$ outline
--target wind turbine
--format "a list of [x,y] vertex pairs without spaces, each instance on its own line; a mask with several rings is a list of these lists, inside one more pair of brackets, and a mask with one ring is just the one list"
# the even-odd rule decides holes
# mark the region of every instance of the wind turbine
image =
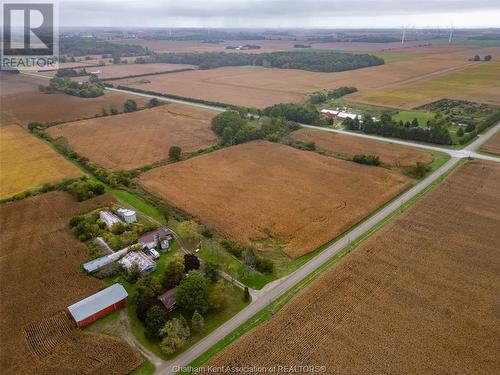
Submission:
[[453,23],[451,26],[449,38],[449,44],[453,43],[452,42],[453,32]]
[[403,45],[405,41],[405,31],[406,31],[404,27],[403,30],[401,42],[402,46]]

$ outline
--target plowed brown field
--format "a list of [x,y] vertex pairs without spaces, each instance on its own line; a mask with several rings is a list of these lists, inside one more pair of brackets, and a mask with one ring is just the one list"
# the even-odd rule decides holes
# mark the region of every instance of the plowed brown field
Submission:
[[379,156],[382,163],[392,166],[409,166],[419,162],[427,164],[432,162],[433,158],[432,154],[427,152],[412,148],[389,143],[376,141],[340,134],[303,128],[293,133],[292,137],[307,142],[315,142],[316,147],[321,150],[347,157],[351,157],[358,154],[375,155]]
[[104,374],[127,374],[142,363],[140,355],[127,344],[111,337],[84,333],[68,328],[61,313],[68,306],[103,288],[103,282],[83,275],[80,270],[81,265],[86,259],[87,248],[69,232],[69,220],[73,215],[89,211],[112,202],[112,198],[106,195],[80,203],[75,202],[69,194],[61,192],[51,192],[17,202],[10,203],[0,206],[0,308],[0,352],[0,372],[4,374]]
[[494,154],[500,155],[500,132],[499,132],[491,138],[481,149],[481,151],[482,151]]
[[500,287],[500,177],[500,164],[474,161],[463,165],[441,185],[334,266],[296,297],[269,321],[243,337],[208,364],[215,366],[325,365],[327,374],[494,374],[500,366],[500,316],[498,312],[498,291]]
[[[457,48],[453,46],[442,45],[438,48],[419,51],[414,49],[385,52],[382,56],[388,60],[385,65],[334,73],[311,72],[293,69],[276,69],[253,66],[227,67],[170,74],[143,77],[139,79],[117,80],[112,83],[138,89],[236,105],[262,108],[276,103],[287,102],[303,103],[307,98],[306,94],[321,90],[336,88],[342,86],[356,86],[360,92],[347,97],[364,98],[363,93],[375,90],[384,90],[443,76],[455,71],[459,72],[467,67],[486,64],[482,62],[469,62],[470,54],[498,53],[500,49],[496,48],[472,49]],[[453,93],[450,88],[439,92],[439,98]],[[483,84],[488,88],[488,82],[480,82],[479,90]]]
[[272,238],[287,241],[284,252],[291,257],[298,257],[307,253],[334,238],[408,186],[410,182],[407,178],[381,168],[371,167],[320,155],[313,152],[301,151],[287,146],[263,141],[254,141],[193,158],[186,161],[157,168],[141,175],[139,182],[147,190],[197,218],[218,231],[241,243],[248,243],[253,240]]
[[[118,64],[87,68],[86,69],[88,73],[94,73],[101,79],[107,79],[111,78],[138,75],[173,71],[183,69],[194,69],[196,66],[185,64],[152,63],[150,64]],[[40,74],[49,77],[54,77],[57,71],[48,71],[39,73]]]
[[18,74],[0,73],[1,100],[0,113],[0,124],[17,123],[24,126],[31,122],[71,121],[100,114],[102,108],[106,108],[109,113],[110,106],[115,106],[119,111],[123,111],[123,105],[127,99],[134,99],[141,107],[149,100],[140,97],[113,92],[109,92],[97,98],[83,98],[62,94],[46,94],[39,92],[38,85],[48,85],[48,80]]
[[60,136],[66,137],[76,151],[98,164],[109,169],[130,169],[154,163],[168,158],[169,147],[176,145],[182,148],[183,152],[192,152],[212,145],[217,142],[217,137],[210,127],[210,120],[217,112],[176,104],[168,104],[156,108],[143,110],[131,113],[79,121],[49,128],[48,133],[54,138]]

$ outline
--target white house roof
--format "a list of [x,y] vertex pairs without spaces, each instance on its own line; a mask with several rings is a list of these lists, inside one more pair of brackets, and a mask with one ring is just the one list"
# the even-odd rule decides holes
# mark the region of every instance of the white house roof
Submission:
[[340,112],[336,115],[340,118],[348,118],[355,119],[357,116],[357,114],[346,112]]
[[137,213],[133,210],[128,209],[124,208],[118,208],[117,211],[117,213],[123,216],[131,216],[136,214]]
[[137,266],[141,272],[150,272],[156,270],[156,263],[143,253],[141,252],[130,252],[122,258],[119,262],[123,266],[128,269],[134,266]]
[[68,310],[76,322],[79,322],[108,307],[122,300],[128,296],[128,294],[125,289],[121,284],[116,283],[111,286],[96,293],[68,307]]

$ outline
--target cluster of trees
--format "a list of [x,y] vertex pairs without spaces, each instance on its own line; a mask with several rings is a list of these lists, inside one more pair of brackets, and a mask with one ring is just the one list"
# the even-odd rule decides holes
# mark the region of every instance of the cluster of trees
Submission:
[[367,114],[363,115],[363,122],[357,118],[353,119],[348,118],[344,120],[343,125],[346,129],[353,130],[360,130],[368,134],[376,134],[388,137],[392,137],[439,144],[452,145],[452,139],[449,133],[448,129],[443,121],[429,121],[426,128],[419,127],[416,119],[411,122],[404,123],[393,120],[390,114],[383,113],[378,121],[373,120],[371,115]]
[[415,178],[419,179],[424,177],[431,169],[432,168],[428,165],[420,162],[416,162],[416,164],[412,166],[406,168],[406,174],[413,178]]
[[277,142],[283,137],[301,127],[296,123],[284,118],[284,116],[276,116],[268,118],[261,118],[260,123],[241,116],[241,114],[235,111],[226,111],[215,116],[212,120],[212,130],[220,136],[220,144],[223,146],[233,145],[242,143],[257,139],[266,139]]
[[101,183],[87,179],[82,179],[74,182],[67,186],[65,190],[75,197],[76,201],[83,201],[102,194],[105,192],[105,187]]
[[[475,55],[475,56],[468,60],[473,61],[480,61],[481,59],[479,55]],[[484,57],[484,61],[490,61],[492,59],[492,55],[485,55]]]
[[369,165],[379,166],[381,163],[378,155],[368,155],[360,154],[358,155],[354,155],[352,160],[357,163]]
[[[462,145],[467,143],[473,139],[479,134],[489,127],[494,125],[500,121],[500,109],[498,109],[492,113],[471,130],[470,131],[471,127],[467,126],[465,130],[466,135],[464,133],[458,142]],[[457,135],[459,135],[458,133],[457,131]]]
[[[204,330],[204,316],[211,311],[215,312],[223,310],[227,307],[232,290],[231,286],[225,281],[218,278],[218,265],[207,263],[200,267],[200,262],[194,254],[176,254],[168,263],[161,278],[157,279],[149,275],[140,275],[134,280],[129,278],[135,285],[135,293],[132,298],[136,304],[136,312],[138,319],[144,323],[145,329],[145,335],[150,341],[157,342],[164,353],[171,354],[182,348],[188,341],[192,332],[200,332]],[[162,292],[175,288],[176,307],[182,312],[179,316],[169,319],[169,314],[160,303],[157,298]],[[186,319],[185,316],[190,317],[190,325]],[[243,299],[250,297],[244,294]]]
[[85,68],[78,69],[72,68],[66,68],[62,69],[58,69],[56,72],[55,76],[58,77],[73,77],[84,76],[88,75],[88,74]]
[[359,54],[331,51],[298,51],[276,52],[257,54],[245,54],[218,52],[192,53],[168,53],[155,55],[156,62],[174,63],[198,65],[200,69],[208,69],[226,66],[236,66],[251,65],[278,68],[287,69],[298,69],[310,71],[327,72],[335,72],[355,69],[384,64],[384,60],[378,57],[367,54]]
[[283,103],[274,105],[263,110],[263,114],[267,116],[274,117],[282,117],[288,120],[306,124],[318,124],[320,120],[320,114],[318,110],[312,105],[302,105],[290,103]]
[[90,55],[103,55],[107,54],[111,55],[128,56],[138,56],[150,54],[150,51],[143,47],[138,45],[117,44],[95,38],[82,37],[78,36],[67,36],[60,39],[60,53],[63,55],[79,56]]
[[255,250],[250,247],[240,245],[231,241],[227,240],[221,241],[221,245],[230,253],[241,260],[243,264],[248,271],[257,271],[262,273],[271,274],[274,272],[274,264],[272,260],[267,258],[261,257],[256,254]]
[[70,225],[72,232],[80,241],[84,242],[99,236],[103,237],[107,244],[114,250],[118,250],[134,243],[142,234],[155,229],[158,226],[154,224],[149,224],[135,223],[131,224],[121,223],[116,223],[110,230],[106,225],[99,217],[99,209],[90,213],[72,217],[70,221]]
[[294,44],[294,46],[292,47],[297,48],[311,48],[311,45],[309,44]]
[[330,99],[337,99],[342,97],[348,94],[353,93],[357,91],[356,87],[343,86],[336,89],[325,92],[316,92],[310,95],[309,101],[313,104],[317,104],[322,103]]
[[104,90],[102,86],[96,83],[88,82],[80,82],[74,81],[68,78],[55,77],[50,80],[49,86],[45,86],[41,85],[39,87],[40,91],[48,94],[57,92],[61,92],[70,95],[86,98],[92,98],[100,96],[104,94]]

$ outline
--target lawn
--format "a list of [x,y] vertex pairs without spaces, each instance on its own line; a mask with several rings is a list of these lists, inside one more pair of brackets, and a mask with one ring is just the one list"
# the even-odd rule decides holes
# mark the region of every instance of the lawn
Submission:
[[427,121],[431,120],[436,116],[432,112],[417,110],[406,110],[404,111],[400,111],[392,116],[394,120],[398,121],[402,121],[406,123],[407,121],[411,122],[416,117],[420,126],[427,126]]

